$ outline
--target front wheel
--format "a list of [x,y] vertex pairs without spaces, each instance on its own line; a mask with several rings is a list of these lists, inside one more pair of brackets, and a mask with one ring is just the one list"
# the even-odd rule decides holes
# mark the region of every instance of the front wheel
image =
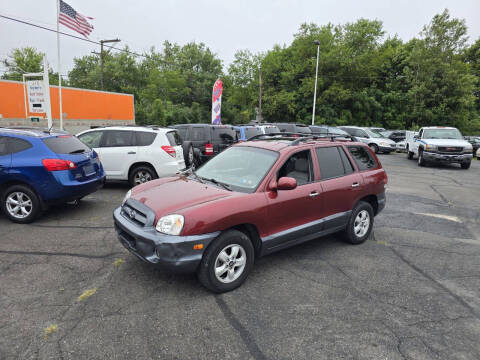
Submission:
[[423,149],[419,149],[418,152],[418,166],[424,167],[425,165],[426,167],[426,162],[424,158],[423,151]]
[[469,161],[467,162],[461,163],[461,168],[464,169],[469,169],[471,165],[471,161]]
[[369,146],[375,154],[378,154],[379,152],[379,147],[375,144],[369,144]]
[[345,237],[346,241],[352,244],[359,244],[363,243],[367,239],[371,232],[373,228],[374,218],[374,214],[372,206],[366,202],[360,201],[355,207],[352,211],[349,221],[345,230]]
[[254,251],[252,243],[248,237],[242,232],[235,230],[228,230],[219,236],[207,249],[204,254],[197,274],[199,280],[203,286],[216,293],[221,293],[233,290],[238,287],[244,282],[252,268],[254,263]]
[[6,190],[2,199],[2,208],[7,217],[12,221],[18,223],[32,223],[34,220],[40,212],[40,201],[36,193],[26,186],[22,185],[13,185]]

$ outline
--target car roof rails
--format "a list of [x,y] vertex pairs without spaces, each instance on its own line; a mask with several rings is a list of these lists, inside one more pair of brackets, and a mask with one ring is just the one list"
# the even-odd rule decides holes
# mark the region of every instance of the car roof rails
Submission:
[[262,140],[266,140],[269,138],[272,140],[293,140],[290,146],[295,146],[302,142],[312,140],[327,140],[334,141],[341,138],[345,139],[349,139],[351,141],[357,141],[353,136],[347,135],[336,134],[328,135],[314,135],[310,134],[302,133],[280,132],[282,133],[277,133],[261,134],[254,136],[248,139],[248,141]]

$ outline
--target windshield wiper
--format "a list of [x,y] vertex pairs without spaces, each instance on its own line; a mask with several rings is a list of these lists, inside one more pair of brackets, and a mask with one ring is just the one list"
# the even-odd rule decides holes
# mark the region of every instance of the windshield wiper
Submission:
[[190,172],[192,176],[193,175],[194,178],[200,182],[200,183],[204,184],[206,183],[202,180],[203,178],[197,175],[193,169],[190,168],[188,169],[184,172],[182,173],[185,174],[189,172]]
[[213,178],[208,178],[200,177],[203,179],[213,183],[216,185],[220,185],[221,186],[225,189],[229,191],[232,191],[229,185],[225,183],[219,181]]
[[84,153],[85,151],[85,149],[79,149],[69,152],[69,154],[73,154]]

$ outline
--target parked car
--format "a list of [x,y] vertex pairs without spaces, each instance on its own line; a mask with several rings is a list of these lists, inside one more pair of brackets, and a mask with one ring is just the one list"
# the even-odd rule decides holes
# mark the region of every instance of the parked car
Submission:
[[407,158],[412,160],[414,156],[418,157],[418,166],[425,166],[429,163],[459,163],[463,169],[469,169],[473,155],[472,152],[472,145],[467,141],[463,137],[458,129],[451,127],[422,127],[418,133],[407,131]]
[[403,140],[396,143],[396,150],[399,152],[406,152],[406,140]]
[[105,175],[97,154],[76,138],[62,131],[33,128],[0,128],[0,192],[1,208],[4,214],[11,220],[18,223],[31,223],[48,205],[79,200],[83,197],[94,192],[103,185]]
[[396,146],[395,142],[389,139],[385,138],[377,132],[365,127],[347,126],[340,126],[339,128],[345,131],[356,138],[357,140],[362,142],[366,144],[377,154],[381,152],[384,153],[390,153],[396,150]]
[[157,178],[174,175],[185,168],[185,163],[180,138],[176,130],[168,128],[147,127],[139,126],[112,126],[87,130],[77,134],[78,139],[96,151],[100,157],[105,170],[107,180],[127,180],[132,187]]
[[247,125],[244,125],[240,126],[234,126],[234,128],[237,134],[237,137],[238,141],[247,141],[248,139],[257,135],[264,134],[264,133],[260,128],[256,126]]
[[349,243],[359,244],[365,241],[372,230],[374,218],[385,206],[386,174],[375,154],[363,143],[318,140],[289,136],[277,140],[273,134],[270,140],[253,140],[237,144],[227,149],[195,171],[180,176],[156,180],[136,187],[127,193],[121,206],[114,211],[114,223],[119,240],[125,248],[141,259],[169,271],[182,272],[196,272],[201,283],[214,292],[230,291],[243,283],[251,270],[256,258],[331,233],[342,232]]
[[351,139],[351,136],[345,131],[337,127],[330,126],[326,125],[310,125],[309,127],[311,131],[313,134],[326,135],[345,135],[345,138]]
[[405,140],[406,138],[406,131],[404,130],[394,130],[390,132],[387,137],[397,143]]
[[480,147],[480,137],[478,136],[467,136],[463,137],[472,145],[473,154],[475,155],[477,151]]
[[310,129],[307,125],[303,124],[289,123],[275,123],[271,125],[273,125],[277,126],[280,130],[281,132],[294,133],[311,133]]
[[191,160],[189,155],[188,166],[198,167],[219,153],[238,141],[236,132],[233,126],[229,125],[194,124],[193,124],[183,124],[171,126],[178,130],[181,138],[184,143],[183,147],[186,153],[191,154]]
[[277,126],[273,125],[265,124],[267,125],[257,125],[257,126],[261,131],[262,129],[263,134],[278,133],[280,133],[281,132],[279,128]]

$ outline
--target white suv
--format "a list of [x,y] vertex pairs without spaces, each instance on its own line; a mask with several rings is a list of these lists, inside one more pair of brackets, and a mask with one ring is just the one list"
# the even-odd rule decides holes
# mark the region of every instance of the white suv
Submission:
[[99,155],[105,171],[107,180],[128,180],[132,187],[159,177],[171,176],[185,168],[185,163],[180,138],[176,129],[135,126],[117,126],[113,127],[97,128],[84,131],[76,135],[84,143],[95,150]]

